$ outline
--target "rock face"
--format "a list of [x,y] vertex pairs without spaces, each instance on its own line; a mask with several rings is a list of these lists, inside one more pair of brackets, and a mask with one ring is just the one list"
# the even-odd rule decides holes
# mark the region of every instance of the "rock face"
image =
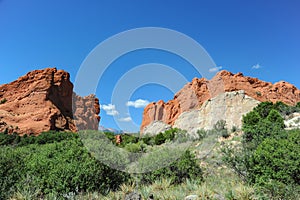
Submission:
[[298,129],[300,128],[300,113],[296,113],[298,112],[294,113],[286,117],[286,119],[284,121],[285,125],[287,130]]
[[11,133],[15,131],[20,134],[38,134],[44,131],[55,130],[67,130],[75,132],[79,129],[93,129],[97,130],[100,119],[99,115],[100,111],[99,100],[93,95],[85,97],[80,97],[73,92],[73,85],[70,81],[70,76],[67,72],[53,68],[49,68],[42,70],[36,70],[28,73],[12,83],[6,84],[0,86],[0,132],[7,131]]
[[[195,78],[189,83],[184,86],[174,97],[174,99],[167,102],[159,101],[156,103],[151,103],[144,109],[142,125],[141,126],[141,133],[153,131],[150,128],[155,121],[160,121],[164,126],[169,125],[181,128],[186,130],[190,130],[193,128],[211,128],[211,123],[215,122],[205,118],[213,118],[217,119],[221,117],[232,122],[227,122],[228,126],[240,126],[241,124],[240,120],[242,115],[253,109],[257,104],[259,102],[269,101],[274,102],[281,101],[289,105],[293,105],[300,101],[300,92],[296,87],[289,83],[282,81],[274,84],[262,81],[256,78],[247,77],[240,73],[234,74],[224,70],[219,72],[211,81],[204,78]],[[234,92],[238,92],[235,96]],[[220,113],[218,115],[215,110]]]
[[153,121],[153,122],[144,128],[143,132],[146,133],[150,136],[152,136],[156,134],[156,133],[163,132],[171,128],[172,126],[161,121]]
[[213,98],[208,101],[204,102],[200,109],[193,110],[182,113],[175,121],[173,126],[184,130],[188,130],[192,134],[196,134],[198,130],[202,128],[207,130],[212,129],[214,125],[220,120],[226,120],[226,125],[228,129],[230,129],[235,126],[236,127],[241,127],[242,123],[242,117],[247,113],[257,106],[260,102],[246,95],[244,91],[240,90],[235,92],[227,92],[219,95]]

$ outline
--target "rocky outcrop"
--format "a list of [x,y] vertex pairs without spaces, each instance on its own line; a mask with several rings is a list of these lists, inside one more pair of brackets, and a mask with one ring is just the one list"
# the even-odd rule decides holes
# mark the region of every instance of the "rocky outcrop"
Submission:
[[172,126],[161,121],[155,121],[153,122],[144,128],[143,133],[147,134],[148,136],[152,136],[156,134],[157,133],[163,132],[171,128]]
[[198,129],[204,129],[208,130],[213,129],[213,126],[220,120],[226,120],[226,126],[229,130],[233,127],[241,127],[242,123],[242,117],[251,110],[259,104],[260,102],[251,97],[247,96],[243,90],[240,91],[230,92],[226,92],[215,97],[207,101],[198,109],[182,113],[175,121],[173,126],[181,129],[188,130],[192,134],[196,134]]
[[70,76],[67,72],[53,68],[49,68],[42,70],[36,70],[28,73],[12,83],[6,84],[0,86],[0,114],[0,132],[6,131],[10,132],[17,132],[21,134],[38,134],[44,131],[55,130],[67,130],[75,132],[79,129],[98,129],[100,108],[98,99],[93,95],[85,97],[80,97],[73,92],[73,85],[70,81]]
[[[220,72],[211,80],[195,78],[191,82],[187,84],[175,95],[173,100],[166,102],[160,101],[156,103],[151,103],[144,109],[142,125],[141,126],[141,132],[142,134],[145,130],[150,131],[147,127],[157,121],[171,126],[175,125],[184,129],[195,127],[207,128],[212,127],[206,123],[200,126],[201,122],[196,122],[197,117],[201,109],[204,110],[205,102],[207,107],[210,104],[214,107],[222,106],[222,103],[227,106],[225,110],[231,110],[232,113],[237,113],[241,112],[239,106],[246,108],[242,110],[242,113],[246,113],[247,109],[251,110],[256,103],[254,102],[260,102],[269,101],[274,102],[281,101],[289,105],[293,105],[300,101],[300,92],[296,87],[289,83],[282,81],[274,84],[262,81],[256,78],[247,77],[240,73],[234,74],[224,70]],[[250,106],[246,106],[242,103],[236,101],[238,97],[249,99],[251,97],[251,101],[247,102]],[[236,120],[241,118],[241,114],[236,114],[238,115],[232,116],[235,122],[230,122],[230,126],[234,124],[238,125],[241,123]],[[218,98],[222,98],[222,93],[224,100],[217,100],[221,104],[215,103],[213,104],[207,102],[218,96]],[[238,91],[244,91],[235,98],[229,98],[233,93],[229,93]],[[206,109],[206,113],[212,112]],[[188,123],[182,123],[185,121],[191,121]],[[231,104],[225,102],[233,102]],[[195,126],[191,124],[195,122]],[[231,107],[235,109],[228,109]],[[228,117],[227,121],[231,119]]]
[[286,116],[284,122],[287,130],[298,129],[300,128],[300,113],[296,112],[294,113],[293,113],[288,116]]

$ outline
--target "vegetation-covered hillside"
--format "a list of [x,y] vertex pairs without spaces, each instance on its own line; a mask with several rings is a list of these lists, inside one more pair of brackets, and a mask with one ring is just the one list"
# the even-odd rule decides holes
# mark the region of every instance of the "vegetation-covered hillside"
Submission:
[[[198,130],[198,138],[190,138],[188,132],[177,129],[172,129],[152,137],[139,138],[134,135],[122,135],[121,143],[117,143],[114,133],[105,133],[94,131],[83,131],[77,134],[65,132],[46,132],[36,136],[26,136],[22,137],[16,134],[0,133],[0,199],[123,199],[131,192],[135,191],[140,194],[142,199],[183,199],[187,196],[200,199],[299,199],[300,195],[300,159],[300,130],[285,130],[284,118],[295,112],[299,112],[300,105],[293,107],[280,103],[262,103],[244,117],[242,131],[234,127],[230,130],[226,130],[226,121],[219,121],[211,131]],[[175,148],[173,152],[164,151],[170,146],[179,146],[189,141],[190,146],[175,160],[160,168],[140,174],[132,174],[109,167],[97,157],[97,148],[109,150],[112,148],[123,149],[121,157],[112,150],[108,157],[114,162],[124,166],[134,160],[146,167],[153,165],[156,161],[168,162],[168,158],[178,153]],[[101,138],[105,138],[109,145],[101,146]],[[137,153],[148,153],[150,157],[143,157]],[[138,167],[131,164],[126,167]]]

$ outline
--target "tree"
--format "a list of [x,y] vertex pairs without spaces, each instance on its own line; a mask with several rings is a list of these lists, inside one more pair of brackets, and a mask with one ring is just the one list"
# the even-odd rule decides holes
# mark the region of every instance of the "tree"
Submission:
[[281,133],[287,135],[286,138],[279,139],[277,138],[268,138],[261,143],[255,151],[253,155],[250,160],[252,164],[249,170],[249,175],[251,182],[261,184],[263,184],[271,179],[277,181],[281,182],[285,184],[300,184],[300,162],[299,158],[300,152],[300,147],[299,143],[300,139],[300,132],[298,129],[297,131],[287,132],[283,132]]
[[257,111],[252,111],[243,117],[242,123],[243,121],[242,129],[244,133],[244,135],[243,137],[245,142],[249,142],[253,140],[253,135],[256,134],[259,122],[261,121],[261,117]]
[[278,128],[282,128],[283,129],[285,127],[284,120],[283,118],[277,110],[273,109],[272,109],[268,115],[266,119],[267,120],[272,123],[273,123],[273,126],[278,126]]

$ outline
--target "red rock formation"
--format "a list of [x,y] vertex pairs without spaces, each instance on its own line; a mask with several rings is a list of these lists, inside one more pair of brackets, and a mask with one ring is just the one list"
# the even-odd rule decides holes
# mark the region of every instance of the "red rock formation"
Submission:
[[[87,97],[80,97],[73,93],[73,85],[70,81],[70,76],[67,72],[53,68],[49,68],[42,70],[36,70],[28,73],[12,83],[6,84],[0,86],[0,105],[0,132],[7,130],[11,132],[15,131],[21,134],[38,134],[44,131],[55,130],[69,130],[74,132],[80,129],[98,129],[100,108],[98,99],[91,95]],[[74,105],[72,109],[72,101]]]
[[174,97],[174,99],[167,102],[159,101],[156,103],[151,103],[144,108],[143,119],[141,126],[141,133],[145,127],[155,121],[162,121],[168,124],[173,125],[175,121],[181,113],[198,108],[206,101],[223,92],[229,92],[241,90],[244,90],[247,95],[261,102],[268,101],[274,102],[281,101],[289,105],[293,105],[300,101],[300,91],[296,87],[289,83],[282,81],[274,84],[262,81],[256,78],[246,77],[241,73],[233,74],[224,70],[218,73],[213,79],[209,81],[204,78],[195,78],[189,83],[184,86]]

